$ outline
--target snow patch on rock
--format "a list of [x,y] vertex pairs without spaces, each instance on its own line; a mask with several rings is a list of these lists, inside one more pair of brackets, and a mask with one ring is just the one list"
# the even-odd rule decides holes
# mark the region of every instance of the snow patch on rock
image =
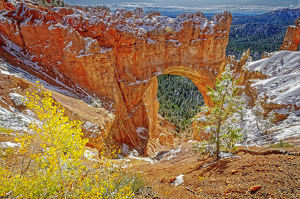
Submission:
[[256,146],[267,145],[278,142],[282,140],[293,138],[296,142],[300,141],[300,117],[293,112],[289,113],[288,118],[275,124],[274,124],[267,119],[268,118],[264,119],[255,115],[252,109],[246,109],[242,132],[245,137],[245,141],[244,141],[243,145],[252,145]]
[[148,128],[142,127],[138,127],[136,130],[137,133],[139,137],[143,139],[147,139],[147,136]]
[[137,157],[129,155],[128,158],[133,159],[139,160],[147,162],[151,164],[155,164],[157,161],[150,158],[144,157]]
[[174,182],[172,183],[171,184],[175,186],[177,186],[183,183],[184,181],[183,177],[185,176],[182,174],[178,176],[177,176]]
[[15,109],[15,112],[13,112],[2,107],[0,107],[0,126],[5,128],[10,129],[17,131],[28,131],[28,127],[30,122],[35,120],[35,119],[21,113]]
[[174,156],[175,158],[178,152],[179,154],[180,150],[181,152],[182,146],[180,146],[176,149],[171,149],[169,152],[170,155],[167,157],[167,160],[170,160],[174,158]]
[[121,149],[122,154],[126,155],[129,154],[130,150],[129,146],[124,143],[123,142]]
[[23,100],[24,97],[21,95],[17,93],[10,93],[9,95],[11,99],[15,104],[17,106],[25,106],[25,104]]
[[85,150],[84,155],[84,157],[88,159],[88,160],[97,161],[96,157],[98,156],[98,153],[95,152],[90,150]]
[[0,142],[0,148],[8,148],[8,147],[12,148],[16,147],[20,147],[20,144],[9,142]]

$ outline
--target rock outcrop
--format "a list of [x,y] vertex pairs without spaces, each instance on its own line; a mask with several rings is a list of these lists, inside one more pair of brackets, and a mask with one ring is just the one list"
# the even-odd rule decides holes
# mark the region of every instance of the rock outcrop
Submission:
[[80,92],[84,92],[95,93],[101,99],[112,102],[115,110],[115,119],[111,129],[111,135],[115,141],[126,144],[139,150],[140,153],[147,153],[147,144],[150,139],[160,138],[160,133],[157,128],[158,103],[156,99],[157,85],[156,75],[165,74],[170,74],[186,76],[192,80],[202,93],[206,103],[211,104],[206,95],[206,86],[213,86],[217,77],[226,64],[225,50],[228,42],[231,14],[227,12],[214,16],[210,22],[202,13],[184,14],[172,19],[153,12],[146,15],[140,8],[134,11],[118,10],[113,13],[106,8],[100,7],[80,7],[52,8],[40,7],[31,3],[20,3],[14,0],[13,4],[0,0],[0,48],[1,57],[9,62],[43,78],[58,84],[62,82],[76,88]]
[[[253,62],[247,66],[248,80],[249,84],[246,84],[248,92],[247,94],[251,97],[252,101],[255,101],[261,105],[266,115],[272,111],[275,112],[276,121],[280,121],[287,118],[290,113],[293,112],[299,116],[300,104],[300,52],[281,51],[274,54],[273,56]],[[256,75],[261,73],[260,77]]]
[[246,110],[245,116],[243,130],[247,135],[247,144],[254,144],[259,145],[268,144],[285,140],[288,142],[292,143],[296,146],[299,145],[300,135],[299,137],[300,121],[300,52],[284,51],[278,51],[280,52],[275,52],[269,57],[250,63],[246,64],[245,71],[245,84],[244,84],[247,96],[247,101],[251,108]]
[[299,49],[300,33],[300,16],[295,22],[295,26],[289,26],[282,45],[280,48],[280,50],[282,50],[297,51]]

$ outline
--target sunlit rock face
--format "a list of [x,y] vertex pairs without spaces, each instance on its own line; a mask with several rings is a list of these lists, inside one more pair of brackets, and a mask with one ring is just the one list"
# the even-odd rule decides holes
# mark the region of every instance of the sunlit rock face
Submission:
[[[156,99],[157,85],[156,75],[165,74],[181,75],[190,78],[200,90],[206,103],[211,104],[206,95],[206,86],[213,86],[217,77],[226,64],[225,51],[228,41],[230,24],[232,19],[231,14],[227,12],[214,16],[210,21],[201,13],[179,15],[176,19],[158,15],[159,13],[144,13],[140,8],[134,11],[118,10],[113,13],[106,8],[94,7],[45,8],[29,3],[20,3],[16,1],[9,3],[0,0],[0,47],[1,57],[12,63],[40,76],[48,81],[59,82],[79,87],[90,93],[94,93],[99,97],[108,101],[112,101],[115,112],[115,118],[110,134],[116,142],[124,143],[139,150],[140,153],[147,153],[147,144],[149,140],[159,138],[160,133],[157,129],[157,116],[159,105]],[[169,142],[173,143],[172,138],[168,138]]]
[[300,17],[295,21],[295,25],[291,26],[288,27],[284,40],[284,41],[281,47],[280,46],[280,50],[286,50],[293,51],[297,51],[298,49],[300,38]]

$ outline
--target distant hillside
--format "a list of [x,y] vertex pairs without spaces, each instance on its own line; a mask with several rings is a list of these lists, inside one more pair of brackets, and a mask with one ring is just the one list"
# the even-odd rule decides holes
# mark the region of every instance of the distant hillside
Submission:
[[271,24],[275,22],[277,23],[275,24],[282,25],[286,25],[286,22],[292,20],[294,23],[294,21],[300,14],[300,8],[294,9],[285,8],[283,9],[275,10],[271,12],[267,12],[267,13],[255,16],[238,16],[233,18],[232,25],[236,25],[250,23],[258,23],[256,24],[265,23]]
[[253,16],[234,16],[233,19],[230,32],[229,43],[227,47],[227,54],[233,54],[238,57],[246,50],[250,48],[252,57],[256,60],[260,58],[261,54],[265,51],[270,52],[278,50],[282,43],[288,26],[294,23],[294,22],[300,15],[300,8],[296,9],[291,9],[285,8],[266,13],[261,15]]

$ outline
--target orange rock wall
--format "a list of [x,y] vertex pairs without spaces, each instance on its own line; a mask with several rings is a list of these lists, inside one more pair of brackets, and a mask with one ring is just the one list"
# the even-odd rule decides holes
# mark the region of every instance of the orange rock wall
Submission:
[[300,36],[300,16],[295,22],[295,26],[289,26],[286,33],[282,46],[281,45],[280,50],[286,50],[293,51],[297,51],[299,46]]
[[2,52],[1,56],[9,61],[16,59],[26,65],[25,69],[46,73],[45,79],[49,76],[63,82],[75,84],[89,92],[105,99],[113,101],[116,116],[111,131],[112,137],[118,142],[127,144],[137,149],[142,153],[147,153],[147,145],[149,138],[158,137],[157,124],[158,103],[156,99],[157,85],[156,75],[165,74],[172,74],[185,76],[191,79],[203,94],[205,102],[211,104],[206,95],[206,86],[213,86],[216,78],[226,64],[225,51],[228,41],[229,30],[232,17],[230,13],[226,12],[216,16],[210,21],[205,18],[202,13],[190,14],[185,14],[173,19],[153,13],[145,14],[140,8],[133,11],[119,10],[113,13],[106,8],[98,7],[42,8],[32,4],[19,3],[12,9],[7,9],[6,3],[1,0],[0,8],[4,9],[0,17],[0,43]]

